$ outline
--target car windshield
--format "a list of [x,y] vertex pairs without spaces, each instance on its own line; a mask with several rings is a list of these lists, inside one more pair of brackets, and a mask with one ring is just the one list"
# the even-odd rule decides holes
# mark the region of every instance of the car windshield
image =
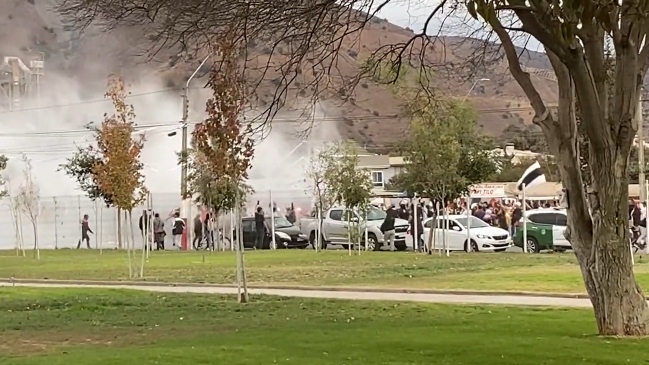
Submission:
[[[283,216],[275,216],[274,219],[275,228],[286,228],[294,226]],[[271,217],[267,217],[266,220],[266,224],[267,222],[270,226],[271,221]]]
[[386,216],[386,212],[380,209],[376,208],[369,208],[367,212],[367,220],[370,221],[384,220]]
[[[489,225],[482,220],[478,218],[472,216],[470,221],[470,228],[480,228],[489,227]],[[463,226],[466,227],[469,225],[467,224],[468,218],[466,217],[460,217],[462,218],[458,218],[455,220]]]

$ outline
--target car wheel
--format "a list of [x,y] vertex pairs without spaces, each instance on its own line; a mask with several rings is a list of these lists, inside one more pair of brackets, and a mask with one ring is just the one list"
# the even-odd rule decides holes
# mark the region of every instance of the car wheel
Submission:
[[478,246],[476,241],[472,240],[470,240],[470,245],[466,240],[464,246],[465,252],[479,252]]
[[537,240],[533,237],[527,237],[526,248],[527,246],[527,251],[530,253],[538,253],[540,252],[540,248]]
[[363,247],[367,246],[366,249],[372,251],[379,251],[381,246],[378,243],[378,241],[376,235],[372,233],[369,233],[367,237],[367,242],[363,242]]
[[400,246],[395,246],[396,250],[399,251],[405,251],[407,250],[407,246],[405,245],[398,245]]

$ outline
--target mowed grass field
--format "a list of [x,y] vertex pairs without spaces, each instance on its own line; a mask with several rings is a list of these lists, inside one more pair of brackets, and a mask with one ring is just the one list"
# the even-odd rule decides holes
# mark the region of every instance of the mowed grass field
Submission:
[[[473,254],[455,253],[448,257],[410,253],[366,252],[349,257],[346,251],[279,250],[275,251],[250,251],[245,254],[248,280],[251,285],[262,286],[282,285],[287,286],[326,286],[401,289],[423,289],[552,292],[563,293],[581,293],[585,292],[580,272],[573,254],[529,254],[515,253]],[[95,250],[59,250],[55,251],[42,251],[40,260],[33,259],[30,253],[25,257],[16,257],[13,251],[0,251],[0,278],[84,280],[102,280],[121,281],[128,280],[128,272],[126,252],[106,251],[101,255]],[[236,280],[234,252],[202,253],[198,252],[153,252],[145,265],[145,281],[232,284]],[[637,257],[635,269],[636,275],[643,288],[649,289],[649,260]]]
[[233,297],[98,290],[1,288],[0,296],[0,365],[132,365],[224,364],[235,365],[266,364],[359,365],[374,364],[411,365],[415,364],[438,365],[456,364],[471,365],[495,364],[502,365],[586,364],[603,365],[646,363],[649,339],[621,339],[597,337],[591,310],[522,308],[488,306],[466,306],[303,299],[253,296],[251,304],[238,305]]

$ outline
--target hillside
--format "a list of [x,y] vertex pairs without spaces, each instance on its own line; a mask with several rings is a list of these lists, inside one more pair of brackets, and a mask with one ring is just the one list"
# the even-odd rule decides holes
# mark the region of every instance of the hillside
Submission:
[[[49,72],[81,80],[90,89],[103,87],[105,76],[111,73],[123,73],[131,82],[156,72],[167,86],[178,87],[196,65],[196,60],[184,64],[177,61],[177,56],[171,52],[161,54],[154,60],[145,59],[140,55],[145,39],[139,29],[122,29],[110,33],[88,32],[82,35],[71,32],[49,8],[54,0],[3,0],[0,5],[0,56],[28,57],[38,52],[44,52]],[[400,103],[388,87],[364,80],[346,104],[333,94],[328,100],[320,100],[326,107],[326,114],[323,118],[334,123],[342,137],[351,138],[373,150],[393,143],[402,134],[406,124],[399,119]],[[473,90],[468,100],[479,112],[479,124],[484,133],[498,137],[509,125],[522,125],[531,123],[532,112],[521,90],[506,71],[506,63],[501,61],[484,68],[479,76],[490,80],[480,82]],[[368,55],[382,45],[407,41],[413,32],[380,19],[375,19],[369,23],[359,39],[350,39],[339,66],[342,77],[352,77],[358,72],[359,66]],[[463,63],[473,53],[479,42],[453,37],[436,38],[433,48],[427,52],[433,63],[450,65]],[[524,63],[530,71],[543,97],[549,102],[556,100],[556,85],[542,70],[548,67],[547,61],[542,54],[530,52],[524,54]],[[441,72],[434,83],[442,95],[463,98],[471,88],[472,82],[466,82],[466,76]],[[275,89],[273,82],[278,76],[269,71],[257,92],[260,103],[268,102]],[[302,85],[308,85],[312,76],[305,72],[291,90],[291,97],[308,99],[309,89],[302,90]],[[255,45],[251,50],[258,62],[267,62],[269,51],[262,45]],[[283,56],[280,52],[271,59],[271,64],[281,64]]]

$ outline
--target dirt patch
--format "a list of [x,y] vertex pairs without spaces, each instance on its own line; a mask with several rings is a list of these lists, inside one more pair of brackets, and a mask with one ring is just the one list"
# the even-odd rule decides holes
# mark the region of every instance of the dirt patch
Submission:
[[69,348],[86,347],[107,347],[111,346],[118,347],[154,344],[160,340],[197,335],[202,330],[193,328],[153,328],[119,328],[107,329],[103,328],[91,329],[74,329],[51,331],[7,331],[0,333],[0,353],[12,356],[23,355],[37,355],[64,351]]

